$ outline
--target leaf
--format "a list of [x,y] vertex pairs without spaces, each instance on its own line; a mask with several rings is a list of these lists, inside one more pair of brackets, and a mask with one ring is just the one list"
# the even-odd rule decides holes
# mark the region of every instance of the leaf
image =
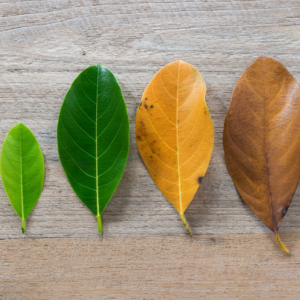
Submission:
[[179,213],[187,230],[191,234],[190,230],[184,216],[184,212],[192,200],[207,170],[213,148],[214,136],[213,126],[208,108],[205,101],[206,86],[204,80],[198,71],[191,65],[180,60],[178,60],[164,67],[156,74],[147,87],[142,97],[142,102],[137,112],[136,123],[136,138],[139,151],[146,166],[152,178],[165,197],[172,203]]
[[244,72],[238,81],[232,96],[232,100],[226,116],[224,128],[224,147],[227,166],[233,181],[240,195],[253,211],[274,233],[279,245],[285,252],[290,253],[279,240],[278,232],[279,226],[290,205],[299,180],[300,172],[300,159],[299,155],[300,147],[299,129],[300,123],[300,87],[294,78],[282,64],[275,60],[265,56],[261,56],[252,63]]
[[39,145],[34,135],[23,123],[19,123],[8,132],[3,143],[0,159],[1,170],[0,168],[1,177],[5,191],[15,211],[22,220],[22,232],[25,233],[25,220],[36,204],[42,192],[44,177],[44,162],[42,153]]
[[108,69],[100,65],[95,65],[86,69],[77,77],[66,95],[60,112],[57,130],[58,149],[60,160],[69,181],[74,191],[81,200],[91,211],[97,217],[99,233],[102,234],[102,228],[101,215],[117,187],[124,171],[127,160],[129,148],[129,121],[125,102],[119,85],[113,73]]

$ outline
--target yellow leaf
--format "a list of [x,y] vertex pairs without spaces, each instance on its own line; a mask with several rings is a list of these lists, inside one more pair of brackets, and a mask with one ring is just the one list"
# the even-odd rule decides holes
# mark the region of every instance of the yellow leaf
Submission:
[[154,77],[146,88],[142,97],[142,102],[137,112],[136,123],[136,138],[139,151],[152,178],[165,197],[172,203],[179,213],[186,228],[191,233],[184,216],[184,212],[192,200],[207,170],[213,148],[214,138],[213,125],[205,99],[206,87],[204,80],[197,69],[180,59],[162,68]]

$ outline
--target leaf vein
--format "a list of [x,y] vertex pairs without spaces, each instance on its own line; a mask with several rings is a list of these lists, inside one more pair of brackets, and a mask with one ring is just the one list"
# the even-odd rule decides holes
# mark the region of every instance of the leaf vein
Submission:
[[146,114],[151,125],[157,135],[169,149],[175,152],[177,151],[173,149],[162,139],[162,138],[158,133],[154,127],[154,126],[149,117],[147,111]]
[[118,159],[120,155],[121,154],[126,141],[127,140],[125,140],[119,153],[117,157],[111,167],[103,173],[97,176],[99,177],[103,176],[105,174],[110,171]]
[[87,99],[93,103],[95,104],[97,103],[93,101],[85,92],[84,88],[82,84],[82,79],[80,76],[80,84],[83,92]]
[[76,146],[81,150],[91,157],[95,159],[97,158],[87,152],[76,143],[72,136],[71,136],[63,122],[62,120],[62,124],[65,129],[65,130]]
[[63,148],[71,158],[79,169],[86,175],[93,178],[97,178],[96,177],[89,174],[84,171],[78,164],[74,159],[67,149],[62,145],[64,144],[61,144]]
[[[97,118],[98,121],[106,112],[113,102],[114,101],[111,101],[103,113],[98,117]],[[115,95],[116,90],[117,90],[116,84],[115,82],[115,87],[113,95],[111,99],[113,100]]]
[[94,122],[84,111],[79,104],[76,97],[73,88],[72,90],[73,94],[75,101],[75,102],[80,109],[89,120],[95,124],[95,120]]
[[[98,138],[104,133],[111,123],[112,122],[115,115],[116,114],[121,102],[122,101],[120,101],[116,109],[115,110],[115,111],[108,124],[107,125],[97,137]],[[122,123],[124,115],[123,115],[121,123]]]
[[200,143],[198,147],[197,148],[197,149],[194,153],[186,162],[181,165],[182,166],[189,162],[194,156],[198,151],[200,147],[201,146],[205,136],[207,133],[209,125],[208,127],[207,125],[205,132],[206,133],[202,136],[204,137],[202,138]]
[[166,115],[161,108],[157,99],[154,92],[153,88],[153,84],[151,85],[152,87],[152,91],[155,101],[157,104],[159,108],[165,117],[172,125],[176,126]]
[[95,141],[95,139],[90,136],[77,122],[72,115],[71,111],[70,110],[68,105],[66,105],[68,110],[70,114],[70,115],[75,123],[75,125],[76,123],[78,127],[89,137],[93,140]]
[[98,155],[98,159],[104,155],[108,150],[111,146],[115,140],[120,130],[124,118],[124,114],[123,113],[122,119],[119,126],[117,133],[116,132],[115,136],[110,144],[104,152],[99,156]]
[[150,150],[153,155],[160,161],[168,167],[176,171],[178,170],[174,168],[173,168],[161,160],[152,150],[147,142],[143,137],[144,136],[141,136],[143,140],[146,144],[146,145]]

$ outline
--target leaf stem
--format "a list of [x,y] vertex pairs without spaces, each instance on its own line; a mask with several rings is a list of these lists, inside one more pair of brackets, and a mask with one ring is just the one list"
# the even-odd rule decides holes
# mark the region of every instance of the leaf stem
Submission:
[[26,229],[25,224],[25,220],[26,219],[22,218],[22,233],[24,234]]
[[181,218],[184,225],[190,236],[191,235],[192,237],[192,232],[188,224],[184,215],[184,213],[180,213]]
[[98,225],[99,234],[103,235],[101,234],[103,234],[102,230],[102,226],[101,215],[97,215]]
[[279,236],[278,233],[275,233],[275,237],[276,241],[279,246],[286,254],[291,255],[290,251],[287,249],[281,241]]

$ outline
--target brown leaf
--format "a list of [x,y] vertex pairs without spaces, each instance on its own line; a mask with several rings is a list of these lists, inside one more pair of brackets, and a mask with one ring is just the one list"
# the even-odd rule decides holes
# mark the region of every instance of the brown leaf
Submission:
[[244,72],[238,81],[232,96],[232,100],[228,111],[225,120],[223,141],[227,166],[233,181],[242,198],[267,226],[275,233],[277,242],[284,251],[288,252],[281,242],[277,233],[281,222],[290,205],[299,180],[300,170],[300,88],[295,79],[282,64],[275,60],[265,56],[261,56],[252,63]]

